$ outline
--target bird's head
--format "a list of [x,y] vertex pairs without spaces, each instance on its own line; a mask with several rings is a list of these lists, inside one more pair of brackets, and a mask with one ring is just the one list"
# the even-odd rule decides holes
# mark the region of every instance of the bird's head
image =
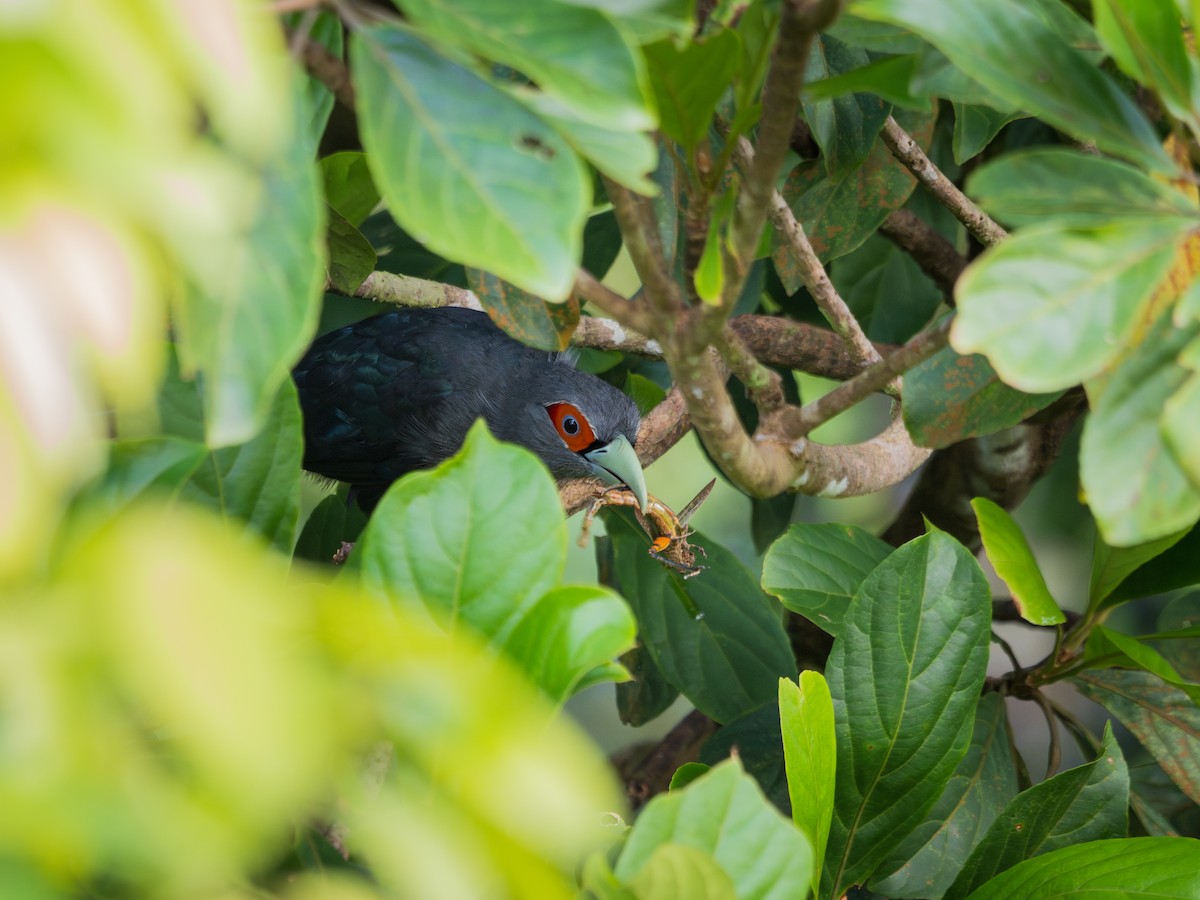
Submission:
[[593,375],[578,371],[568,364],[556,363],[548,377],[542,377],[530,386],[521,413],[522,435],[498,435],[523,444],[533,450],[548,466],[557,478],[596,477],[608,485],[626,485],[644,510],[647,502],[647,493],[642,468],[634,448],[641,420],[637,408],[630,398],[614,387]]

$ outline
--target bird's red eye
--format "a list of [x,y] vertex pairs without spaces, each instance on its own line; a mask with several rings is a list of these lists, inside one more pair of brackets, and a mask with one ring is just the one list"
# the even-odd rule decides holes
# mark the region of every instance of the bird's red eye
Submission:
[[581,453],[596,442],[596,438],[585,416],[574,405],[567,403],[553,403],[545,407],[559,435],[570,450]]

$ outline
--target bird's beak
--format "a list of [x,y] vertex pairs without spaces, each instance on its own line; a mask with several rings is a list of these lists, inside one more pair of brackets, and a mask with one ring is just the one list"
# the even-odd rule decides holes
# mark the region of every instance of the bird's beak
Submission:
[[624,435],[619,435],[609,443],[582,454],[591,464],[594,474],[608,485],[624,484],[636,498],[640,509],[644,511],[647,507],[648,497],[641,465],[633,446]]

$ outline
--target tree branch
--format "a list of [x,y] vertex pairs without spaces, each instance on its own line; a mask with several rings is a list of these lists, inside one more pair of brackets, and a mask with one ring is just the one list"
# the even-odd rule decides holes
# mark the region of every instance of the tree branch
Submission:
[[[769,216],[778,233],[782,235],[796,252],[799,276],[820,310],[833,329],[846,343],[851,352],[864,367],[878,361],[880,356],[866,336],[856,319],[830,280],[803,228],[781,194],[772,187],[769,199]],[[748,141],[738,138],[734,156],[739,169],[746,170],[754,166],[755,154]]]
[[947,345],[952,317],[946,316],[934,325],[919,333],[901,347],[876,364],[804,407],[800,412],[800,426],[805,434],[852,406],[870,394],[879,391],[893,379],[927,359]]
[[901,208],[890,213],[880,228],[881,233],[911,257],[942,291],[947,303],[954,306],[953,290],[955,284],[968,262],[955,248],[953,244],[908,209]]
[[355,110],[356,96],[348,68],[342,60],[328,51],[325,47],[318,42],[310,38],[304,40],[300,47],[301,57],[308,72],[331,91],[339,103],[350,110]]
[[960,191],[928,158],[913,138],[905,132],[893,118],[889,117],[881,132],[881,137],[891,152],[939,202],[954,214],[974,237],[987,247],[997,244],[1007,236],[1007,232]]

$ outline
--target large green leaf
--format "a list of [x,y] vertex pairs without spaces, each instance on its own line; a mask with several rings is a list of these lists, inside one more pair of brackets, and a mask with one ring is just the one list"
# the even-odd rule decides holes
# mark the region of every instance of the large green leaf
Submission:
[[1181,25],[1179,5],[1173,0],[1098,0],[1093,5],[1096,32],[1118,66],[1132,78],[1153,89],[1171,114],[1187,123],[1194,129],[1200,121],[1193,106],[1194,67]]
[[869,236],[860,247],[834,261],[828,268],[830,278],[870,340],[887,343],[904,343],[929,322],[943,300],[942,292],[909,255],[891,241],[877,233]]
[[614,872],[623,882],[632,883],[660,847],[675,843],[702,851],[718,864],[732,882],[737,900],[792,900],[806,893],[812,868],[812,849],[803,835],[766,801],[753,779],[746,775],[735,760],[719,765],[681,790],[655,797],[640,814],[617,861]]
[[668,682],[652,656],[644,646],[639,644],[620,657],[620,662],[630,674],[631,680],[617,684],[616,699],[618,716],[624,724],[634,726],[644,725],[664,712],[679,696],[679,689]]
[[947,347],[904,375],[905,399],[903,410],[906,426],[917,444],[928,447],[943,448],[968,438],[996,432],[1016,425],[1056,400],[1063,392],[1029,394],[1008,386],[999,377],[985,356],[978,354],[964,356]]
[[1196,860],[1200,854],[1200,841],[1178,837],[1145,837],[1139,838],[1100,840],[1062,849],[1024,862],[993,879],[971,894],[969,900],[1057,900],[1068,897],[1080,900],[1113,900],[1135,897],[1150,900],[1197,900],[1200,896],[1200,880],[1196,876]]
[[771,703],[760,707],[720,727],[701,747],[698,763],[711,767],[735,756],[747,773],[753,777],[769,801],[778,809],[786,812],[790,803],[779,708],[777,704]]
[[863,581],[893,550],[889,545],[858,527],[834,523],[812,524],[796,523],[770,547],[764,559],[762,581],[763,589],[777,598],[789,609],[803,616],[831,634],[837,636],[847,606]]
[[1167,273],[1183,235],[1179,220],[1143,220],[1087,229],[1063,229],[1053,225],[1026,228],[993,247],[968,268],[955,286],[959,311],[950,340],[959,353],[984,353],[1006,384],[1031,392],[1049,392],[1072,386],[1099,373],[1120,355],[1123,342],[1138,314]]
[[1125,836],[1129,798],[1129,775],[1121,750],[1112,735],[1111,727],[1106,727],[1101,750],[1096,760],[1059,774],[1026,790],[1013,799],[995,819],[964,865],[945,896],[949,900],[963,898],[1001,872],[1030,857],[1083,842]]
[[1034,625],[1045,626],[1061,624],[1067,620],[1049,590],[1039,566],[1019,525],[1004,509],[989,499],[981,497],[970,501],[978,522],[981,539],[988,558],[997,574],[1008,587],[1021,617]]
[[652,898],[659,900],[736,900],[738,895],[728,874],[707,852],[684,844],[664,843],[657,847],[643,866],[630,880],[633,898]]
[[1200,803],[1200,709],[1184,692],[1163,682],[1159,677],[1148,672],[1112,670],[1085,672],[1072,680],[1083,694],[1103,706],[1133,733],[1180,789],[1195,802]]
[[1186,357],[1200,347],[1194,340],[1180,355],[1179,362],[1194,371],[1166,402],[1162,418],[1163,437],[1176,462],[1185,473],[1194,488],[1200,489],[1200,460],[1194,449],[1200,445],[1200,375]]
[[632,616],[625,611],[623,602],[605,587],[592,586],[562,586],[548,591],[529,609],[502,645],[505,652],[522,663],[524,670],[554,700],[565,700],[575,692],[595,669],[614,676],[606,667],[616,656],[629,648],[635,642],[636,626]]
[[612,129],[631,131],[652,129],[657,123],[646,102],[645,79],[641,59],[629,42],[624,31],[600,10],[557,0],[526,0],[516,5],[498,0],[457,0],[452,5],[431,0],[397,0],[406,15],[436,39],[515,69],[593,124]]
[[[504,650],[551,696],[560,699],[599,665],[632,645],[633,627],[629,610],[616,594],[601,588],[560,588],[565,563],[567,533],[554,481],[544,467],[527,449],[495,441],[480,422],[469,433],[461,452],[434,470],[411,473],[394,484],[377,507],[356,549],[365,587],[397,608],[422,609],[449,630],[465,625]],[[609,677],[618,677],[622,670],[609,669]]]
[[851,7],[855,14],[906,26],[935,45],[963,72],[1003,99],[1034,114],[1063,131],[1155,171],[1168,172],[1174,169],[1148,121],[1121,88],[1026,4],[1012,0],[977,0],[968,4],[955,0],[857,0]]
[[192,245],[180,249],[186,259],[188,289],[178,295],[174,325],[181,367],[188,373],[204,374],[205,441],[213,448],[248,442],[264,425],[280,386],[290,378],[290,369],[310,339],[317,320],[325,267],[322,248],[324,225],[318,173],[312,159],[313,147],[296,121],[296,136],[285,144],[286,150],[257,172],[259,190],[244,224],[218,239],[191,235]]
[[1200,583],[1200,529],[1193,526],[1175,543],[1125,577],[1105,599],[1104,606],[1110,606],[1130,600],[1168,592]]
[[1116,219],[1139,219],[1169,218],[1182,219],[1181,228],[1200,220],[1194,204],[1181,192],[1124,162],[1061,147],[1034,147],[1006,154],[982,167],[971,175],[967,183],[968,192],[993,216],[1011,225],[1034,225],[1051,218],[1058,222],[1081,228],[1109,225]]
[[1143,670],[1180,689],[1195,702],[1200,703],[1200,685],[1184,677],[1156,650],[1138,638],[1101,626],[1096,626],[1089,636],[1084,659],[1098,668],[1131,668]]
[[172,436],[162,436],[117,440],[112,443],[109,450],[109,463],[101,478],[84,492],[84,497],[97,501],[113,512],[148,493],[160,492],[166,496],[175,497],[209,455],[211,451],[200,442]]
[[963,758],[970,743],[976,701],[985,673],[991,613],[987,581],[969,551],[946,534],[935,530],[899,548],[869,575],[852,599],[826,669],[837,717],[837,779],[835,808],[823,877],[822,896],[840,897],[848,886],[864,882],[902,839],[925,818]]
[[909,90],[917,61],[915,53],[880,58],[854,69],[806,83],[804,96],[807,101],[812,102],[836,99],[850,94],[865,93],[874,94],[886,101],[909,109],[922,110],[927,108],[929,101],[927,96]]
[[580,161],[553,128],[503,90],[442,55],[407,31],[382,25],[355,33],[351,47],[362,137],[373,176],[394,218],[405,230],[443,256],[485,269],[528,291],[555,301],[567,295],[573,282],[591,189]]
[[[804,115],[821,150],[826,172],[832,177],[839,177],[852,171],[864,162],[870,153],[880,130],[891,113],[891,105],[872,93],[856,93],[825,100],[814,101],[802,95]],[[851,46],[829,35],[822,34],[812,43],[805,81],[815,81],[855,70],[869,63],[870,58],[866,50]]]
[[983,151],[1009,122],[1024,117],[1022,113],[998,110],[986,105],[955,102],[953,106],[955,127],[952,142],[953,160],[960,165]]
[[1200,515],[1200,492],[1189,480],[1165,445],[1160,422],[1163,403],[1190,374],[1175,360],[1178,353],[1200,329],[1200,322],[1183,329],[1173,329],[1165,316],[1121,364],[1110,378],[1087,385],[1092,412],[1084,426],[1079,469],[1089,504],[1106,543],[1115,546],[1132,546],[1161,538],[1192,526]]
[[879,871],[887,871],[893,862],[901,865],[891,874],[872,883],[872,889],[890,898],[939,898],[952,884],[962,863],[981,839],[997,815],[1018,793],[1018,782],[1008,731],[1003,696],[989,692],[979,699],[971,745],[943,793],[922,823],[899,844]]
[[[290,553],[299,519],[302,443],[301,414],[294,384],[289,380],[277,390],[262,431],[245,443],[206,452],[182,466],[168,465],[177,456],[187,456],[175,442],[176,438],[200,447],[205,425],[203,409],[206,385],[183,381],[172,371],[164,383],[158,403],[163,432],[174,439],[141,445],[136,467],[125,475],[140,482],[161,465],[164,470],[153,477],[162,486],[169,486],[179,497],[210,508],[245,525],[284,552]],[[174,484],[164,484],[161,479],[173,475],[182,479]]]
[[645,48],[650,80],[657,101],[663,133],[690,151],[707,137],[715,109],[737,70],[740,59],[740,43],[734,31],[724,29],[680,47],[674,41],[666,40]]
[[1107,603],[1104,602],[1131,574],[1172,547],[1187,535],[1189,531],[1181,531],[1146,543],[1128,547],[1110,547],[1097,532],[1095,540],[1089,589],[1089,608],[1098,609],[1114,605],[1124,598],[1118,597]]
[[828,684],[819,672],[805,671],[800,673],[798,684],[786,679],[780,679],[779,692],[780,719],[788,786],[793,821],[808,840],[816,853],[811,886],[815,896],[819,891],[821,873],[833,811],[836,768],[836,733],[834,711]]
[[615,572],[620,589],[636,613],[642,640],[669,682],[675,685],[698,709],[723,724],[776,699],[778,677],[794,677],[796,672],[790,644],[771,602],[742,564],[728,550],[697,535],[693,541],[707,550],[706,569],[688,580],[647,556],[648,539],[629,514],[609,508],[602,512],[614,550]]

